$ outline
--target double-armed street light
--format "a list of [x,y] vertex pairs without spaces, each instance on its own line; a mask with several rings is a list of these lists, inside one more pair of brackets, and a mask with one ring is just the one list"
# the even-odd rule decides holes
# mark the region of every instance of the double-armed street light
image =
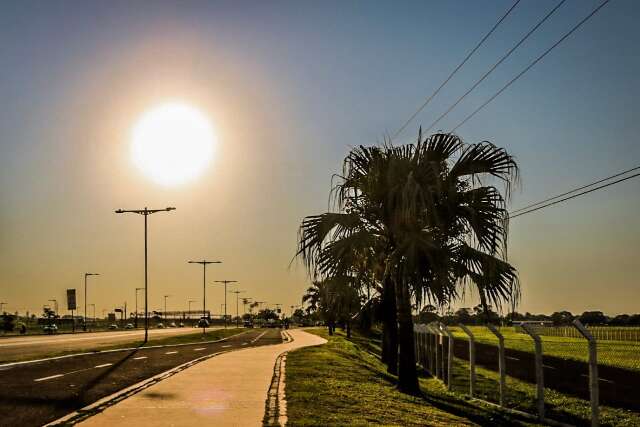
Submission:
[[233,283],[238,283],[238,281],[234,280],[216,280],[218,281],[214,281],[214,283],[224,284],[224,291],[225,289],[224,296],[225,294],[224,310],[225,328],[227,328],[227,285]]
[[239,294],[242,293],[247,292],[243,290],[236,290],[234,291],[230,291],[230,293],[235,293],[236,295],[236,326],[238,329],[239,325]]
[[133,213],[145,216],[144,217],[144,260],[145,280],[145,284],[144,288],[145,292],[145,331],[144,342],[146,343],[148,340],[148,328],[149,324],[148,319],[148,280],[147,257],[148,248],[147,241],[147,216],[159,212],[165,212],[172,211],[176,209],[175,207],[169,207],[162,209],[148,209],[146,206],[144,209],[138,210],[127,210],[119,209],[114,212],[117,213]]
[[83,324],[83,328],[86,332],[87,328],[87,277],[90,276],[94,276],[101,275],[98,273],[84,273],[84,313]]
[[[223,262],[219,261],[210,261],[206,260],[198,261],[191,261],[191,260],[187,263],[195,264],[199,264],[203,266],[203,309],[202,318],[205,319],[206,317],[206,266],[210,264],[219,264]],[[203,326],[203,335],[205,332],[205,322],[202,322]]]

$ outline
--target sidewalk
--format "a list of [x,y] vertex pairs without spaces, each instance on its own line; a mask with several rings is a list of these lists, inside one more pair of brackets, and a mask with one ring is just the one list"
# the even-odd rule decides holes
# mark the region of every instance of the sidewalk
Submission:
[[219,426],[260,426],[264,417],[267,394],[273,375],[276,359],[281,353],[303,347],[322,344],[327,341],[321,338],[303,331],[294,329],[289,331],[294,340],[288,343],[252,348],[230,352],[209,359],[172,376],[122,401],[81,423],[84,427],[123,425],[188,426],[212,425]]

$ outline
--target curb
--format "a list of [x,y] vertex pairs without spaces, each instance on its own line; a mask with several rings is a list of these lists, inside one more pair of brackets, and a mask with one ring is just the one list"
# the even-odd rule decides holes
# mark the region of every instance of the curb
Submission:
[[[263,426],[285,426],[287,421],[284,382],[286,357],[289,350],[279,354],[274,365],[274,372],[270,386],[267,392],[267,398],[265,404],[265,414],[263,420]],[[286,343],[290,343],[295,340],[288,331],[281,331]]]

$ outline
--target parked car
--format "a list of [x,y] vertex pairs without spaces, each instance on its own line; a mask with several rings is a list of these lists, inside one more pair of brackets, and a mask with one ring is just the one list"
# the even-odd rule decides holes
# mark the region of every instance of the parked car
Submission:
[[177,326],[175,322],[171,322],[169,325],[169,327],[176,328],[174,327],[178,327]]
[[134,325],[132,323],[128,323],[127,325],[126,323],[125,329],[134,329]]
[[180,328],[185,327],[185,324],[182,322],[181,321],[178,325]]
[[118,325],[116,324],[113,324],[109,325],[108,329],[113,330],[114,330],[118,329]]
[[246,328],[253,328],[254,326],[252,321],[250,320],[246,320],[243,322],[243,326]]
[[157,326],[157,328],[162,329],[166,328],[164,327],[166,326],[162,323],[158,323]]
[[52,334],[57,333],[58,329],[57,325],[55,324],[49,324],[51,325],[47,325],[43,326],[43,332],[47,333],[48,334]]
[[208,327],[209,325],[208,319],[202,318],[198,320],[197,327],[202,328]]

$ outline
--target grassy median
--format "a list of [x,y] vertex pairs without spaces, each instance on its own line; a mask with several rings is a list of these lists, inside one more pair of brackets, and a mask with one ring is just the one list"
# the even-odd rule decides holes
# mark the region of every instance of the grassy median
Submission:
[[398,392],[395,387],[396,378],[386,373],[384,365],[369,351],[377,349],[376,343],[362,337],[349,340],[340,332],[330,338],[322,328],[309,331],[329,340],[325,345],[297,350],[288,354],[286,365],[286,391],[288,422],[290,426],[385,425],[423,425],[440,426],[463,425],[533,425],[523,420],[515,419],[509,414],[496,408],[465,400],[462,396],[447,392],[436,380],[420,378],[425,397],[413,397]]

